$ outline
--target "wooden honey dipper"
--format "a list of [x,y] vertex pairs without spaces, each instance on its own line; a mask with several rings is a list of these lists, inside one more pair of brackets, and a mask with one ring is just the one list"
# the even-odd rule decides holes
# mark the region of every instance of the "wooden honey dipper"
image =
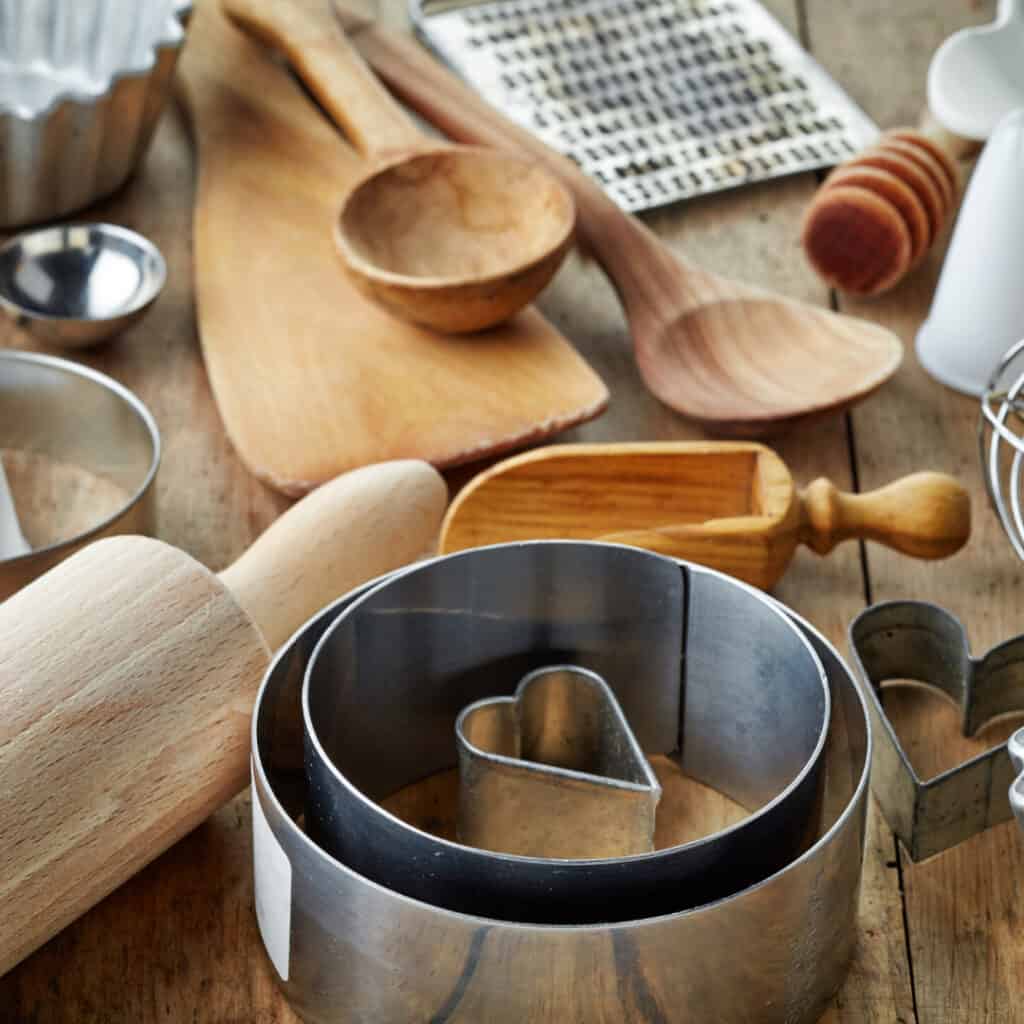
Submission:
[[876,143],[831,172],[807,210],[802,225],[802,243],[809,262],[823,280],[839,290],[862,295],[878,295],[892,287],[923,258],[947,224],[956,207],[960,188],[960,174],[954,159],[936,135],[902,127],[885,133]]

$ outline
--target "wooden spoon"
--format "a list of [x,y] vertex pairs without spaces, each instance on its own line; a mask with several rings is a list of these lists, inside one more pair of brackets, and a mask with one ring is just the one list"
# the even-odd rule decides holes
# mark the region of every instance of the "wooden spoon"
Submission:
[[329,114],[374,167],[346,195],[336,227],[336,241],[350,278],[365,295],[398,317],[445,332],[463,333],[494,326],[520,311],[550,281],[570,247],[576,215],[568,190],[538,162],[504,151],[458,146],[429,139],[420,133],[373,76],[326,9],[318,15],[311,6],[287,0],[224,0],[223,9],[239,26],[285,54]]
[[970,496],[952,477],[934,472],[915,473],[868,494],[844,494],[823,477],[798,492],[784,463],[775,452],[759,444],[742,442],[680,442],[668,443],[587,444],[547,446],[501,462],[470,481],[450,506],[442,527],[442,553],[496,543],[534,539],[576,538],[627,544],[708,565],[767,590],[779,580],[799,543],[822,555],[847,538],[872,539],[916,558],[943,558],[962,548],[970,533]]
[[574,193],[577,207],[577,229],[582,243],[601,264],[617,290],[629,321],[638,367],[647,387],[664,403],[716,433],[754,435],[777,431],[809,416],[843,408],[871,393],[896,372],[902,357],[902,345],[892,333],[875,324],[842,316],[708,273],[683,262],[642,223],[619,209],[596,184],[526,131],[510,123],[408,38],[371,25],[336,0],[334,9],[359,50],[388,86],[405,102],[455,139],[528,151],[544,161]]

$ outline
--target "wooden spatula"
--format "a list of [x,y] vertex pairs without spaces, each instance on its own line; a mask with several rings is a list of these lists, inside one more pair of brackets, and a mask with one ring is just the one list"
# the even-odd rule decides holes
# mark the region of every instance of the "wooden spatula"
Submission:
[[451,504],[442,528],[441,551],[448,552],[496,543],[534,539],[575,538],[624,543],[713,567],[767,590],[782,576],[798,544],[803,543],[822,555],[847,538],[868,538],[920,559],[945,558],[963,546],[971,531],[969,494],[949,475],[930,472],[916,473],[868,494],[844,494],[825,478],[798,492],[784,463],[775,452],[759,444],[738,442],[679,442],[549,446],[500,462],[471,481]]
[[603,411],[608,390],[574,348],[532,308],[470,341],[411,326],[383,312],[358,292],[342,269],[331,233],[343,196],[368,168],[272,54],[227,21],[216,2],[197,4],[178,74],[194,129],[198,159],[197,197],[193,228],[198,329],[210,381],[228,435],[248,468],[268,484],[296,496],[350,468],[387,459],[417,457],[439,466],[455,465],[539,441]]
[[217,577],[181,551],[153,539],[120,536],[90,545],[0,605],[0,975],[184,835],[245,785],[248,778],[251,707],[270,653],[315,611],[358,584],[424,555],[434,543],[447,494],[440,476],[423,462],[403,461],[367,467],[329,483],[282,515],[235,564]]
[[[713,274],[681,260],[638,219],[627,215],[588,177],[525,130],[511,123],[428,55],[413,40],[380,28],[346,7],[346,0],[333,0],[336,14],[365,59],[401,99],[457,141],[516,148],[542,159],[573,192],[577,206],[577,233],[616,287],[629,322],[638,368],[648,389],[664,403],[716,433],[749,435],[775,433],[809,417],[847,407],[876,389],[896,372],[902,357],[902,344],[891,332],[873,323],[837,314]],[[289,0],[318,5],[317,0]]]

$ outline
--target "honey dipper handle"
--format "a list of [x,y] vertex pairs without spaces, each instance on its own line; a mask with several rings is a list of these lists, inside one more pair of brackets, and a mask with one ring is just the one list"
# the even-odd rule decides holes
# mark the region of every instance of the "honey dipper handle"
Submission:
[[441,475],[424,461],[403,460],[362,467],[321,486],[276,520],[220,578],[261,631],[270,649],[275,650],[318,610],[358,584],[433,552],[448,493]]
[[842,493],[828,480],[819,477],[800,494],[801,507],[800,541],[819,554],[827,554],[837,543],[850,538],[870,539],[917,558],[936,559],[951,555],[962,547],[969,537],[971,520],[969,495],[956,480],[944,473],[920,472],[905,477],[872,492],[857,494]]
[[279,0],[222,0],[222,9],[236,25],[270,47],[283,53],[335,122],[364,157],[423,145],[424,136],[373,75],[338,24],[331,19],[318,16],[302,3]]

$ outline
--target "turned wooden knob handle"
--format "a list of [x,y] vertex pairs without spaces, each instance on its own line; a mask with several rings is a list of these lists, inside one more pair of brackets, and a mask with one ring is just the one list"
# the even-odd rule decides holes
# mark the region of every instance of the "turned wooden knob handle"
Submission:
[[877,295],[889,289],[922,260],[945,227],[957,206],[961,178],[955,161],[938,136],[909,129],[896,129],[883,135],[876,146],[868,148],[834,170],[817,193],[805,215],[802,228],[802,244],[810,264],[829,285],[854,294]]
[[840,541],[850,538],[871,539],[916,558],[935,559],[951,556],[965,544],[970,534],[971,519],[969,494],[955,479],[945,474],[933,472],[919,472],[900,479],[878,490],[862,494],[841,493],[830,481],[823,478],[813,481],[801,494],[802,509],[800,540],[819,554],[826,554]]

